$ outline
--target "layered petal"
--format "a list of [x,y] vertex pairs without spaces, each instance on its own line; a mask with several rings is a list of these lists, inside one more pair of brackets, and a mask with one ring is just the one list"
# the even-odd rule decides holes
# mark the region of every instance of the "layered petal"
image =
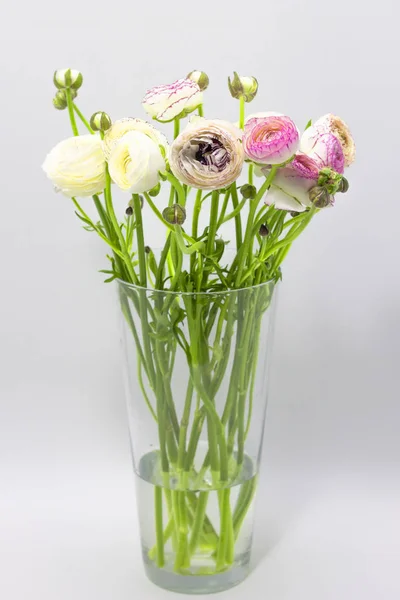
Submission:
[[311,127],[309,127],[303,134],[301,140],[301,150],[307,153],[311,151],[317,140],[322,135],[328,133],[333,134],[338,140],[342,148],[344,156],[344,166],[347,167],[351,165],[355,159],[355,144],[348,125],[339,117],[330,113],[329,113],[319,118]]
[[283,163],[291,158],[298,149],[300,136],[297,128],[293,121],[288,117],[277,113],[259,113],[247,119],[245,123],[243,141],[244,152],[249,159],[257,163],[266,164],[270,165]]
[[182,117],[188,114],[194,110],[202,103],[203,95],[198,83],[190,79],[180,79],[171,84],[157,86],[147,91],[142,101],[142,105],[145,111],[153,118],[162,122],[167,122],[172,120],[177,117]]
[[169,149],[169,145],[166,137],[152,125],[144,120],[136,118],[124,118],[114,122],[111,127],[105,134],[104,139],[104,151],[107,161],[112,150],[121,138],[130,131],[138,131],[145,134],[158,145],[164,149],[166,157],[168,155]]
[[64,140],[55,146],[47,156],[42,167],[48,177],[63,194],[69,197],[86,197],[99,193],[105,188],[106,164],[102,142],[99,135],[90,135],[76,136]]
[[124,134],[113,147],[110,154],[108,164],[110,175],[113,181],[123,190],[133,193],[140,193],[148,191],[156,186],[159,180],[159,172],[165,170],[165,162],[158,144],[147,135],[140,131],[130,131]]
[[[299,153],[289,165],[281,169],[279,169],[265,198],[265,203],[269,205],[273,204],[278,209],[302,212],[311,205],[309,195],[309,191],[317,184],[319,169],[318,165],[311,157]],[[268,171],[264,170],[265,174]]]

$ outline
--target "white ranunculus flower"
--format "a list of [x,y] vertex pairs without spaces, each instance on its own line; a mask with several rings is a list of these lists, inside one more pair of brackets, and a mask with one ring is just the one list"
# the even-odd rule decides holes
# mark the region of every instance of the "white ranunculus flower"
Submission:
[[112,149],[108,161],[109,172],[112,179],[121,189],[133,193],[140,193],[148,191],[156,186],[159,181],[159,172],[165,170],[165,162],[158,144],[147,135],[140,131],[130,131],[122,136]]
[[168,155],[169,149],[169,145],[166,137],[158,130],[155,127],[144,120],[136,118],[123,118],[116,121],[112,124],[111,128],[106,131],[104,138],[104,149],[106,160],[108,160],[112,150],[123,136],[130,131],[139,131],[145,134],[158,145],[164,148],[166,157]]
[[105,187],[106,164],[104,155],[102,142],[99,136],[90,134],[68,138],[56,145],[47,156],[42,167],[48,177],[60,192],[69,197],[87,197],[101,192]]
[[203,102],[203,94],[198,84],[190,79],[180,79],[169,85],[161,85],[148,90],[142,101],[142,105],[145,111],[153,118],[161,122],[167,122],[172,120],[177,117],[182,118],[197,108]]

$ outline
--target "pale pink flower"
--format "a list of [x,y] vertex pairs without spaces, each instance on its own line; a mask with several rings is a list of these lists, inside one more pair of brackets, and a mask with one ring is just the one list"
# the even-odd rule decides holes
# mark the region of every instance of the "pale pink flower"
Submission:
[[142,105],[145,111],[153,118],[161,122],[166,122],[171,121],[177,117],[181,118],[193,111],[202,103],[203,95],[199,85],[194,81],[190,79],[180,79],[171,84],[157,86],[147,91],[142,101]]
[[339,141],[343,150],[344,156],[344,166],[347,167],[351,165],[355,159],[355,144],[349,128],[345,122],[339,117],[330,113],[328,113],[320,118],[310,127],[305,131],[301,139],[301,151],[309,153],[319,137],[325,133],[332,133]]
[[240,140],[241,132],[231,123],[219,120],[209,120],[202,118],[195,118],[176,139],[171,146],[170,157],[170,167],[175,176],[182,182],[190,186],[201,189],[210,190],[222,188],[228,186],[239,177],[243,166],[244,154]]
[[277,113],[261,113],[250,117],[246,120],[244,129],[243,142],[244,151],[247,158],[257,163],[272,165],[284,163],[292,157],[298,149],[300,136],[297,128],[293,121],[288,117]]
[[342,175],[344,173],[345,159],[343,149],[337,137],[330,133],[323,133],[315,136],[312,140],[307,141],[307,144],[303,143],[303,137],[301,143],[301,151],[313,158],[320,168],[329,167]]
[[[304,154],[299,153],[292,162],[285,167],[278,170],[271,186],[265,197],[265,203],[269,205],[273,204],[278,209],[290,211],[302,212],[312,204],[309,197],[309,192],[318,182],[319,167],[314,159]],[[263,169],[264,174],[267,169]]]

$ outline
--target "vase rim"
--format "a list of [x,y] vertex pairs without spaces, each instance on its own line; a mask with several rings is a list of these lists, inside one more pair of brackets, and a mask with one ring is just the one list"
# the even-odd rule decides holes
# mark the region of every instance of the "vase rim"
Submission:
[[226,295],[232,293],[237,293],[244,292],[255,289],[259,289],[269,285],[275,286],[280,282],[272,279],[259,284],[242,288],[233,288],[217,291],[199,291],[201,292],[194,291],[190,292],[170,290],[165,290],[141,286],[136,284],[127,282],[119,278],[115,279],[119,286],[130,288],[136,291],[141,290],[146,292],[167,294],[179,296],[205,296]]

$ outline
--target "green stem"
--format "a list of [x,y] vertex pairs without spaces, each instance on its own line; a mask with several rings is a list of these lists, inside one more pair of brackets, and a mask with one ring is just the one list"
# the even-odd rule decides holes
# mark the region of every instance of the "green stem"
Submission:
[[208,499],[208,492],[200,492],[198,498],[197,506],[196,508],[189,546],[189,551],[192,556],[198,545],[201,533],[203,529],[204,521],[205,518]]
[[134,270],[129,252],[127,250],[124,237],[123,236],[117,219],[115,213],[112,200],[111,187],[111,179],[109,174],[108,167],[106,167],[106,187],[104,191],[106,208],[110,220],[120,245],[126,267],[131,279],[131,282],[137,284],[138,280]]
[[221,210],[219,217],[217,227],[217,231],[225,221],[225,215],[231,191],[230,192],[230,188],[226,191],[224,198]]
[[202,117],[204,116],[203,105],[204,104],[200,104],[198,107],[198,114],[201,118]]
[[245,100],[243,96],[241,96],[239,100],[239,128],[242,129],[244,128],[245,114]]
[[274,165],[265,181],[261,187],[255,198],[251,201],[248,218],[244,241],[241,250],[241,257],[237,271],[236,278],[235,287],[238,288],[241,281],[242,273],[246,263],[250,246],[252,241],[253,231],[253,223],[255,212],[260,201],[270,186],[276,174],[278,167]]
[[180,120],[179,118],[175,118],[174,121],[174,138],[175,140],[178,136],[180,131]]
[[[240,210],[235,216],[235,228],[236,242],[236,246],[237,252],[241,248],[242,242],[242,224]],[[231,191],[232,203],[235,210],[239,203],[236,182],[234,182],[231,187]]]
[[180,225],[174,225],[175,239],[179,248],[183,254],[191,255],[195,252],[200,252],[204,251],[205,246],[204,242],[197,242],[188,247],[185,245],[185,241],[183,237],[182,229]]
[[84,116],[75,103],[73,103],[73,108],[75,112],[87,129],[91,134],[94,134],[95,133],[92,128],[91,128],[89,123]]
[[228,221],[237,216],[245,204],[250,201],[247,198],[243,198],[241,202],[236,206],[234,210],[225,217],[223,218],[222,223],[224,223]]
[[156,535],[157,557],[157,566],[160,568],[164,567],[165,562],[164,551],[163,519],[162,514],[162,488],[156,485],[154,489],[155,495],[155,513]]
[[[148,193],[144,193],[147,202],[154,213],[157,217],[170,231],[174,231],[174,226],[166,221],[163,217],[161,212],[158,209],[152,200]],[[194,242],[193,238],[189,236],[182,230],[182,234],[185,239],[190,243]]]
[[248,172],[248,180],[250,185],[253,185],[254,177],[254,165],[253,163],[249,163]]
[[70,88],[66,88],[65,91],[66,97],[69,116],[74,136],[79,136],[79,132],[76,123],[73,105]]

